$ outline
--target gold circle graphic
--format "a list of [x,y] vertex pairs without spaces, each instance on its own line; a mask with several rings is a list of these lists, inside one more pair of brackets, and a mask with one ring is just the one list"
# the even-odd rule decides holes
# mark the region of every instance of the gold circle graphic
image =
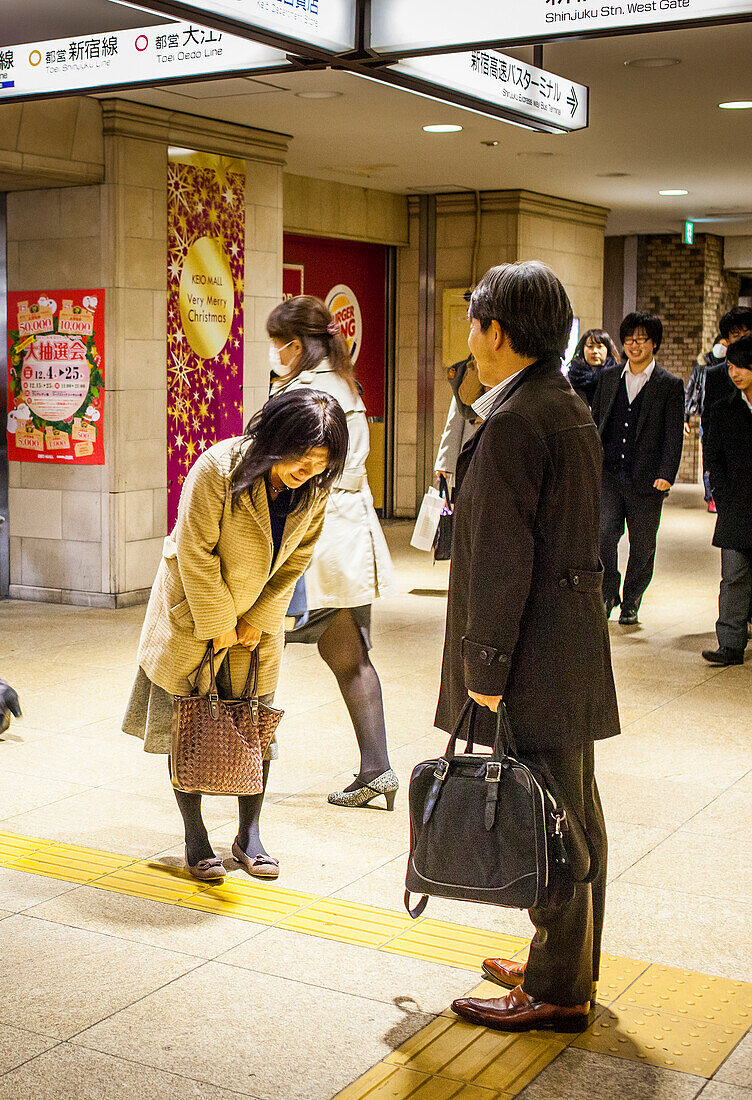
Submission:
[[179,304],[182,327],[190,347],[201,359],[211,359],[217,356],[224,346],[231,331],[234,303],[234,284],[228,259],[219,240],[204,235],[189,247],[181,275],[179,293]]
[[42,60],[40,51],[36,50],[32,50],[29,56],[29,63],[34,67],[38,66]]

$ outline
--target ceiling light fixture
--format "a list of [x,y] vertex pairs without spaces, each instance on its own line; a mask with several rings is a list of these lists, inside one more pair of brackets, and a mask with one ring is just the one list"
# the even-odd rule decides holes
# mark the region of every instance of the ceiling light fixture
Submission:
[[463,126],[456,124],[431,124],[422,127],[423,131],[430,133],[453,133],[463,131]]
[[632,67],[642,69],[646,69],[670,67],[677,65],[681,63],[681,59],[675,58],[651,57],[645,57],[628,60],[623,63],[627,67]]
[[322,90],[318,91],[314,90],[308,91],[301,91],[293,94],[298,98],[313,100],[320,100],[338,98],[344,94],[337,91],[330,91]]
[[745,110],[752,109],[752,101],[748,100],[741,101],[732,101],[722,102],[718,104],[720,109],[729,110]]
[[498,140],[486,140],[481,142],[481,144],[488,147],[496,147],[500,144]]
[[684,189],[663,189],[658,192],[659,196],[668,197],[679,197],[688,195],[688,190]]

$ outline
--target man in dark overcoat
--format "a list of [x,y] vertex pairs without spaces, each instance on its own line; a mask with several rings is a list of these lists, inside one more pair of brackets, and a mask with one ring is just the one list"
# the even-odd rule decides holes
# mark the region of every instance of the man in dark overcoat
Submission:
[[526,964],[491,958],[484,963],[485,975],[513,992],[493,1000],[462,999],[452,1006],[463,1018],[504,1030],[577,1025],[586,1020],[599,964],[604,905],[607,844],[602,811],[594,775],[594,741],[620,732],[607,626],[602,603],[602,571],[599,560],[599,505],[602,447],[587,406],[578,398],[560,369],[573,317],[567,293],[552,271],[539,262],[526,262],[493,268],[483,278],[471,297],[469,345],[488,391],[475,405],[484,422],[463,450],[458,463],[452,566],[437,726],[452,730],[469,695],[480,705],[475,740],[491,745],[496,713],[503,697],[521,756],[538,764],[556,783],[569,815],[575,815],[587,835],[596,866],[594,881],[580,883],[529,914],[536,929]]
[[729,379],[734,389],[728,396],[716,402],[711,411],[708,431],[705,437],[705,452],[711,488],[718,512],[713,544],[722,549],[722,577],[719,595],[719,615],[716,625],[718,649],[703,651],[702,655],[709,663],[719,666],[743,664],[748,638],[747,624],[752,600],[752,335],[746,335],[729,346],[727,355]]

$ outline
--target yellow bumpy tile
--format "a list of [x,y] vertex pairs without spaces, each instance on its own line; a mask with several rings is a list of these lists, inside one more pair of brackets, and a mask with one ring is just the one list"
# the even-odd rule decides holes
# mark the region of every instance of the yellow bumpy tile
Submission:
[[226,880],[222,885],[205,887],[199,892],[178,902],[181,906],[224,915],[262,924],[273,925],[317,899],[311,896],[270,886],[263,887],[233,879]]
[[743,1034],[752,1026],[752,984],[653,964],[619,999],[619,1003],[673,1014],[737,1029]]
[[131,862],[129,857],[115,855],[102,851],[52,842],[47,842],[43,846],[27,852],[15,860],[6,862],[7,867],[32,873],[78,883],[90,883]]
[[334,899],[321,899],[280,922],[281,928],[355,944],[377,948],[389,942],[400,933],[412,922],[407,914],[403,916],[396,912]]
[[528,941],[504,934],[426,919],[413,924],[382,949],[460,968],[480,970],[483,960],[490,957],[512,957],[524,948]]
[[566,1048],[560,1041],[531,1034],[506,1034],[456,1020],[439,1017],[387,1057],[384,1061],[419,1072],[514,1095],[521,1091],[551,1061]]
[[194,879],[185,871],[179,868],[146,861],[138,861],[105,876],[91,884],[97,888],[139,897],[149,900],[175,903],[184,897],[190,896],[206,888],[206,885]]
[[362,1077],[338,1094],[335,1100],[510,1100],[512,1095],[429,1075],[382,1062],[371,1069]]
[[616,956],[604,955],[601,959],[600,971],[596,999],[599,1004],[608,1005],[618,998],[635,983],[638,978],[649,968],[649,962],[641,961]]
[[44,846],[47,842],[41,839],[18,836],[0,831],[0,865],[10,862],[33,852]]
[[661,1013],[616,1002],[599,1016],[584,1034],[575,1039],[571,1046],[583,1049],[708,1078],[712,1076],[740,1039],[739,1030],[667,1013]]

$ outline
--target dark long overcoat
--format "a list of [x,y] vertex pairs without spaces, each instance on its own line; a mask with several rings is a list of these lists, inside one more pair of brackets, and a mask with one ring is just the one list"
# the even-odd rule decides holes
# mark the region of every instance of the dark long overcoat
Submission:
[[718,401],[711,410],[709,429],[703,441],[711,487],[718,514],[713,541],[714,546],[742,551],[752,550],[752,412],[737,389],[732,393]]
[[[547,750],[577,750],[590,741],[618,734],[619,721],[611,664],[608,630],[602,603],[602,568],[599,561],[599,509],[602,457],[601,441],[589,411],[561,372],[558,357],[532,364],[500,397],[488,418],[462,451],[458,465],[450,587],[437,726],[451,731],[470,690],[504,697],[521,754],[545,754]],[[490,745],[494,719],[490,711],[483,709],[476,740]]]

